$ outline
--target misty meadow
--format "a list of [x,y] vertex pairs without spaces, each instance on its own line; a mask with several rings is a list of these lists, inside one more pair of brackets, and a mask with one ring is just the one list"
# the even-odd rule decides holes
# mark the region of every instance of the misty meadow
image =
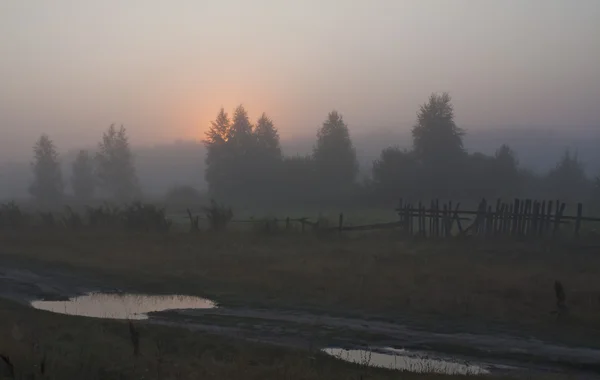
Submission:
[[324,1],[281,2],[268,0],[81,2],[58,0],[51,3],[19,1],[0,5],[0,122],[0,379],[464,379],[468,378],[537,379],[598,379],[600,372],[600,136],[597,104],[600,94],[599,3],[593,0],[449,1],[426,0]]

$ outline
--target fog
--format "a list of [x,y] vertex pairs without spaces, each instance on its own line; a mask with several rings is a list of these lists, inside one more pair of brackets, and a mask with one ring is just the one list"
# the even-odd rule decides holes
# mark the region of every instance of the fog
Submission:
[[593,0],[502,0],[378,0],[374,1],[308,0],[295,2],[230,0],[215,2],[146,0],[87,2],[61,0],[47,2],[25,1],[0,3],[0,127],[3,132],[0,147],[2,194],[11,197],[26,190],[33,143],[43,133],[48,133],[59,149],[65,171],[78,148],[95,148],[105,129],[113,122],[126,126],[136,155],[140,181],[155,194],[178,182],[203,187],[204,148],[197,143],[171,147],[174,141],[199,141],[221,107],[231,112],[238,104],[244,104],[253,122],[265,111],[279,128],[284,154],[310,153],[316,132],[333,108],[342,113],[354,140],[363,176],[368,176],[372,160],[388,145],[411,146],[409,128],[414,125],[418,108],[432,92],[450,91],[456,112],[456,123],[467,130],[466,150],[492,153],[501,143],[511,143],[523,163],[540,172],[553,166],[566,147],[578,152],[590,174],[597,172],[598,158],[590,146],[599,140],[600,58],[600,2]]

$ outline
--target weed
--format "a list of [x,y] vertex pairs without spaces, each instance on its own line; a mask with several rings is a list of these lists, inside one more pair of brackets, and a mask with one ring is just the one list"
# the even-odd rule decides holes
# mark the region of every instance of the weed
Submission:
[[130,341],[133,349],[133,353],[135,357],[138,357],[140,353],[140,334],[131,320],[128,320],[129,334]]

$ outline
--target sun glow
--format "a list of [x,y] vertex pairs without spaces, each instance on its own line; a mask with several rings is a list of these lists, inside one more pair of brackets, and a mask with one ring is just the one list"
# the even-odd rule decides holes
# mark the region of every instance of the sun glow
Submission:
[[211,99],[203,99],[203,101],[191,101],[183,105],[177,114],[182,116],[178,122],[185,134],[184,138],[191,140],[202,141],[205,137],[206,132],[222,107],[227,113],[231,117],[236,107],[241,104],[246,108],[251,122],[255,123],[263,112],[271,115],[269,102],[256,97],[248,97],[248,101],[240,100],[240,97],[224,96],[216,96]]

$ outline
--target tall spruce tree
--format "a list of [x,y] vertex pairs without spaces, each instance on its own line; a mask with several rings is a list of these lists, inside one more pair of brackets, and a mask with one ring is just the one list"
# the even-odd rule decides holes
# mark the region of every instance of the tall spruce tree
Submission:
[[274,125],[273,121],[264,113],[263,113],[257,122],[254,132],[258,151],[261,156],[267,157],[275,161],[280,161],[282,158],[282,154],[279,135],[277,130]]
[[126,130],[122,125],[118,130],[113,123],[103,135],[102,140],[99,144],[99,150],[96,156],[97,169],[97,173],[100,185],[107,195],[118,201],[126,202],[134,200],[139,197],[141,193],[134,163],[134,159],[130,147]]
[[421,179],[425,197],[453,197],[465,180],[464,173],[461,169],[467,158],[462,139],[465,132],[454,123],[454,110],[449,93],[430,95],[428,102],[421,106],[417,116],[417,122],[412,130],[414,154],[422,165],[423,175]]
[[34,176],[34,180],[30,187],[30,194],[36,198],[36,200],[45,206],[51,206],[56,205],[62,201],[64,193],[64,183],[58,154],[55,145],[48,135],[43,134],[38,140],[34,146],[34,159],[32,166]]
[[340,191],[344,188],[348,189],[354,184],[358,171],[358,163],[354,146],[351,140],[348,128],[344,122],[342,116],[336,111],[332,111],[317,133],[317,142],[313,150],[313,158],[316,165],[317,175],[323,191],[335,193]]
[[228,115],[222,107],[215,120],[211,122],[211,126],[205,135],[205,139],[203,142],[207,150],[205,162],[206,163],[205,178],[209,186],[210,192],[214,194],[225,192],[230,187],[229,183],[230,173],[231,156],[229,149],[228,141],[230,134],[231,122]]

